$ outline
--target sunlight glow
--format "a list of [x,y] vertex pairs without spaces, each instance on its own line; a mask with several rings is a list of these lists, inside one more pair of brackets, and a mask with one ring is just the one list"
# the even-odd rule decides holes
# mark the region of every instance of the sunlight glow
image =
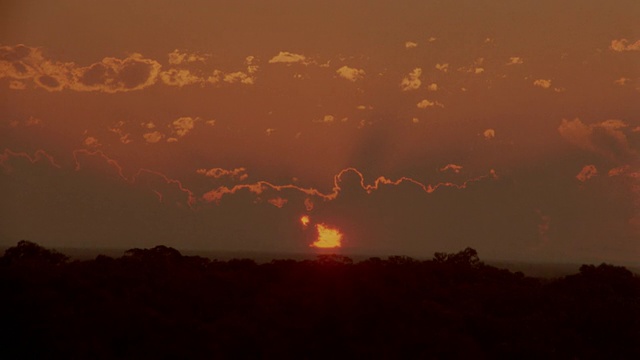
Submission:
[[317,224],[316,226],[318,237],[315,242],[310,245],[311,247],[322,248],[337,248],[341,247],[343,235],[338,229],[332,228],[324,224]]

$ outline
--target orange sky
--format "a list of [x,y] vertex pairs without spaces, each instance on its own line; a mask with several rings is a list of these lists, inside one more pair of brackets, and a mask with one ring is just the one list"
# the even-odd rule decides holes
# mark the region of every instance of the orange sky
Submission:
[[129,247],[163,244],[183,249],[275,251],[309,251],[316,231],[302,229],[298,219],[306,214],[317,224],[342,231],[342,252],[422,255],[473,247],[486,257],[544,260],[590,260],[629,261],[640,257],[640,12],[638,1],[399,1],[141,1],[20,1],[0,3],[0,207],[0,245],[12,245],[24,238],[48,246]]

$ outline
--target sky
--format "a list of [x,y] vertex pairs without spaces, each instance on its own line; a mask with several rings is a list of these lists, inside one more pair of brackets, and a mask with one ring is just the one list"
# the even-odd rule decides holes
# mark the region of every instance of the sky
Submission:
[[[585,261],[636,262],[640,255],[640,4],[637,0],[500,1],[373,0],[333,1],[198,1],[1,0],[0,11],[0,245],[11,246],[22,238],[52,247],[127,248],[162,244],[180,249],[286,252],[330,252],[422,256],[474,247],[483,258],[547,261]],[[337,244],[341,247],[320,250],[317,244]]]

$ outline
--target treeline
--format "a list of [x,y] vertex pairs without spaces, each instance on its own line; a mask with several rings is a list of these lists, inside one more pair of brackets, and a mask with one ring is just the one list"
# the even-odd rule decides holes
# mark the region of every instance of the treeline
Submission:
[[607,264],[581,266],[579,273],[552,280],[532,278],[484,264],[471,247],[454,254],[436,253],[432,261],[420,261],[407,257],[372,258],[356,263],[341,255],[323,255],[312,261],[276,260],[261,265],[249,259],[218,261],[196,256],[183,256],[174,248],[130,249],[120,259],[101,255],[90,261],[70,261],[66,255],[24,240],[7,250],[0,260],[1,327],[0,350],[3,358],[157,358],[341,358],[352,356],[367,358],[537,358],[580,359],[599,358],[622,359],[640,358],[640,278],[624,268]]

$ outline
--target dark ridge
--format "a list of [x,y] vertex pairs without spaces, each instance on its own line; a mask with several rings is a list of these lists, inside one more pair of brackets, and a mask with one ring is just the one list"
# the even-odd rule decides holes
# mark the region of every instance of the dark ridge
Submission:
[[66,255],[23,240],[0,257],[0,279],[3,334],[0,346],[4,358],[313,358],[340,357],[393,358],[640,358],[640,278],[624,267],[605,264],[580,266],[578,273],[551,279],[540,279],[485,264],[471,247],[456,253],[436,253],[430,261],[403,256],[375,257],[357,262],[348,257],[334,254],[303,260],[273,260],[262,264],[250,259],[213,260],[199,256],[186,256],[171,247],[159,246],[149,249],[129,249],[120,257],[101,255],[89,260],[71,260]]

